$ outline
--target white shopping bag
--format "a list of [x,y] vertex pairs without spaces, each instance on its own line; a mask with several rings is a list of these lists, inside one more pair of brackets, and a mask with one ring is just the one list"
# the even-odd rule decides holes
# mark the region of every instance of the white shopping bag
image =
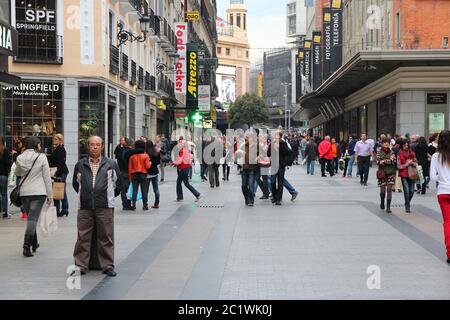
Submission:
[[423,174],[423,170],[422,166],[418,165],[417,168],[418,173],[419,177],[419,181],[420,185],[423,185],[425,181],[424,175]]
[[46,201],[41,211],[40,219],[39,224],[44,235],[44,236],[48,236],[50,235],[58,229],[58,226],[57,211],[53,204],[49,205],[48,205]]
[[8,187],[12,188],[16,187],[16,182],[17,176],[15,174],[16,165],[17,164],[13,163],[11,169],[8,179]]

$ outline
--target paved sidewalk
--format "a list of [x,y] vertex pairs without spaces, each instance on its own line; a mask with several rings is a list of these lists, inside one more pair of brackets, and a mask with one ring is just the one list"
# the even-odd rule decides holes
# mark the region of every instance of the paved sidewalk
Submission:
[[[306,175],[304,168],[297,166],[287,171],[287,177],[300,193],[296,201],[292,203],[286,189],[283,206],[276,207],[266,200],[257,200],[253,208],[245,207],[240,188],[240,178],[232,168],[231,181],[222,183],[220,189],[209,189],[209,183],[200,183],[197,176],[193,184],[202,194],[202,200],[196,204],[192,195],[185,189],[185,201],[181,203],[174,202],[176,172],[172,169],[161,187],[161,209],[135,213],[121,212],[118,199],[115,223],[116,261],[118,277],[107,278],[99,272],[91,272],[81,278],[81,290],[68,290],[66,269],[73,263],[72,255],[76,237],[76,196],[70,187],[71,212],[68,218],[61,218],[59,231],[48,238],[40,237],[41,247],[35,257],[26,259],[20,254],[25,224],[17,213],[11,220],[0,220],[0,299],[342,299],[448,299],[450,295],[450,266],[446,265],[443,241],[442,219],[433,188],[425,196],[415,195],[412,204],[413,214],[404,213],[402,194],[394,193],[394,214],[388,215],[378,209],[378,194],[373,167],[368,187],[361,187],[357,179],[327,178]],[[368,290],[367,283],[369,266],[380,267],[381,290]]]

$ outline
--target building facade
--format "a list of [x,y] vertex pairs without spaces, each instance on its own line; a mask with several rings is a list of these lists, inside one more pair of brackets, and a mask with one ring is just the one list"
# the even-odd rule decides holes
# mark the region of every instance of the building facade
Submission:
[[218,102],[228,104],[234,102],[237,97],[249,92],[250,56],[250,47],[247,35],[247,10],[243,0],[239,1],[235,0],[230,2],[230,6],[226,10],[227,15],[226,19],[219,19],[217,54],[219,61],[219,67],[217,71],[217,83],[219,87],[219,91]]
[[[94,134],[104,137],[106,147],[105,154],[110,156],[122,135],[134,141],[143,135],[152,139],[158,134],[166,134],[169,138],[176,125],[175,110],[187,108],[185,95],[175,95],[176,76],[175,71],[179,58],[177,44],[176,25],[184,20],[185,11],[197,9],[202,16],[201,21],[188,23],[189,42],[199,42],[203,40],[206,56],[213,56],[215,52],[214,41],[215,1],[190,1],[187,8],[182,0],[167,1],[163,0],[98,0],[37,0],[32,3],[11,0],[11,22],[18,30],[18,52],[9,63],[10,71],[23,79],[19,86],[5,87],[2,96],[5,125],[4,133],[8,146],[12,146],[14,141],[23,136],[34,135],[41,138],[46,149],[51,147],[52,135],[63,132],[68,153],[67,162],[73,166],[79,158],[87,154],[87,138]],[[149,17],[149,27],[145,39],[131,41],[131,37],[124,32],[137,36],[142,35],[140,17]]]
[[316,89],[300,99],[301,109],[294,115],[298,119],[306,119],[310,121],[311,133],[317,135],[330,134],[341,140],[351,134],[358,135],[365,132],[373,139],[382,133],[396,134],[418,134],[427,137],[441,130],[449,128],[450,60],[450,51],[448,47],[448,38],[449,22],[444,17],[445,13],[450,12],[450,2],[435,0],[428,1],[347,0],[342,2],[342,66],[337,70]]

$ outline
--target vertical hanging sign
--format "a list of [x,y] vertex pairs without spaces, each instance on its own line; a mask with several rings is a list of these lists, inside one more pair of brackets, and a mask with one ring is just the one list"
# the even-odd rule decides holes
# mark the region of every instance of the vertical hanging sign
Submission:
[[331,30],[331,8],[324,8],[323,19],[323,42],[322,59],[323,63],[322,72],[323,81],[325,81],[330,77],[331,57],[331,41],[332,37]]
[[342,0],[332,0],[330,12],[331,12],[331,53],[330,74],[334,73],[337,70],[341,67],[342,63],[342,55],[343,57],[342,48],[343,43],[342,30]]
[[311,34],[313,35],[313,48],[312,52],[313,56],[312,62],[313,72],[313,90],[315,90],[321,85],[322,81],[322,74],[321,65],[322,59],[321,54],[322,52],[321,48],[322,44],[322,35],[321,31],[315,31]]
[[187,80],[186,103],[186,108],[192,108],[196,109],[198,106],[198,45],[190,43],[187,46]]
[[175,90],[177,93],[184,94],[186,93],[187,81],[186,82],[187,66],[187,49],[186,47],[188,39],[188,34],[187,23],[177,23],[175,26],[175,31],[177,39],[177,49],[179,56],[179,61],[176,65],[175,76]]
[[296,57],[296,94],[297,100],[302,96],[303,90],[302,85],[302,81],[304,57],[304,53],[303,48],[299,48],[297,52]]
[[305,92],[309,92],[311,91],[312,77],[311,70],[312,72],[311,61],[311,47],[312,41],[310,40],[305,40],[304,43],[304,66],[305,86]]

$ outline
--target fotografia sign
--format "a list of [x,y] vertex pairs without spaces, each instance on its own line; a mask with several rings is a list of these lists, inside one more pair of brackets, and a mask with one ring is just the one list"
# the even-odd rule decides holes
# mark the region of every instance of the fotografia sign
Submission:
[[17,48],[18,34],[16,30],[14,29],[8,24],[0,20],[0,54],[11,56],[15,55],[16,49]]

